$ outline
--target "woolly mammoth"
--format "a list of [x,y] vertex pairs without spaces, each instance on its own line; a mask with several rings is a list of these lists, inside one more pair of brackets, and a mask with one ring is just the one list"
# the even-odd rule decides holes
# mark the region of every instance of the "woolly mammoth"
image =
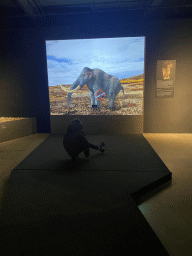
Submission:
[[109,98],[109,108],[111,108],[114,106],[114,102],[117,95],[120,91],[121,90],[123,90],[123,94],[124,94],[124,90],[122,86],[121,85],[120,81],[117,77],[110,75],[106,73],[100,69],[91,69],[87,67],[85,67],[77,79],[73,84],[69,90],[65,89],[62,85],[61,87],[63,90],[68,92],[68,103],[70,107],[71,105],[71,96],[74,91],[78,89],[80,89],[86,84],[90,92],[91,106],[93,105],[97,105],[97,107],[100,107],[100,103],[99,96],[100,98],[102,93],[103,94],[105,98]]

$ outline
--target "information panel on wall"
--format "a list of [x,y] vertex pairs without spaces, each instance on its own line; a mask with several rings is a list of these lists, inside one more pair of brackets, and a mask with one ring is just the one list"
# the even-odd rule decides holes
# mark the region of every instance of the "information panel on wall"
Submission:
[[173,98],[174,96],[175,75],[176,65],[176,60],[159,60],[158,62],[157,60],[156,79],[156,87],[155,96],[159,98]]

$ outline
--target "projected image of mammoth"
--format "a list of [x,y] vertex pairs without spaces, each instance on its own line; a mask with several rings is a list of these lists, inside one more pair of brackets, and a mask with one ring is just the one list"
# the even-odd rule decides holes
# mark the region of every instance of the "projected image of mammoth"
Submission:
[[90,92],[91,106],[96,105],[98,106],[96,107],[100,107],[100,100],[104,98],[108,98],[109,100],[109,108],[113,108],[115,99],[118,93],[122,90],[124,95],[124,89],[121,85],[120,81],[117,77],[110,75],[106,73],[100,69],[91,69],[87,67],[85,67],[77,79],[73,84],[70,89],[67,89],[61,85],[61,88],[66,92],[68,92],[68,98],[67,96],[68,104],[71,108],[72,106],[71,101],[71,97],[74,91],[82,88],[86,84]]

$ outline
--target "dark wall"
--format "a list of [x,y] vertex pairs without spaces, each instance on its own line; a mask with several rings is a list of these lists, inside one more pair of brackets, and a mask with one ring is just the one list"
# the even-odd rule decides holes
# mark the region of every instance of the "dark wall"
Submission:
[[45,58],[46,52],[44,42],[39,32],[34,30],[8,30],[4,32],[3,38],[6,44],[4,53],[5,61],[4,76],[0,83],[0,88],[1,92],[0,97],[0,116],[11,117],[36,117],[38,132],[50,132],[49,103],[48,89],[47,85],[46,66]]
[[[192,75],[191,71],[192,65],[192,46],[191,42],[192,38],[192,20],[177,20],[173,21],[167,21],[154,23],[146,27],[146,54],[145,81],[144,126],[144,132],[149,133],[192,133],[192,116],[191,112],[192,108],[192,103],[191,99],[192,91]],[[156,68],[157,60],[176,60],[176,72],[174,94],[174,98],[155,98]]]
[[[63,26],[59,26],[55,23],[50,27],[43,27],[43,23],[35,28],[25,29],[6,30],[2,31],[4,40],[1,44],[3,54],[0,55],[2,65],[2,60],[4,60],[4,68],[3,75],[0,82],[0,116],[25,117],[37,117],[37,132],[41,132],[46,133],[50,132],[50,115],[46,55],[45,40],[64,39],[115,37],[138,36],[146,36],[145,80],[144,103],[144,128],[143,132],[148,133],[164,132],[187,133],[192,133],[191,118],[191,109],[192,105],[191,100],[192,91],[191,80],[192,55],[191,34],[192,20],[181,20],[144,22],[131,22],[125,17],[112,17],[103,14],[97,17],[85,16],[76,16],[76,20],[66,19],[67,23]],[[156,68],[157,60],[165,60],[167,59],[176,60],[176,78],[174,98],[155,98]],[[106,116],[105,122],[111,121],[111,116]],[[118,127],[118,123],[114,121],[113,125]]]

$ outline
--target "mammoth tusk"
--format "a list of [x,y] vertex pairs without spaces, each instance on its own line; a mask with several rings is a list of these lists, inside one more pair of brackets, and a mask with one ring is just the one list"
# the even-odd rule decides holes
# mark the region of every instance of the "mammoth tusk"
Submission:
[[78,89],[80,89],[80,86],[79,86],[76,88],[72,90],[68,89],[61,85],[59,86],[63,89],[62,90],[68,93],[70,93]]
[[64,87],[61,85],[60,84],[61,89],[66,92],[69,92],[71,90]]

